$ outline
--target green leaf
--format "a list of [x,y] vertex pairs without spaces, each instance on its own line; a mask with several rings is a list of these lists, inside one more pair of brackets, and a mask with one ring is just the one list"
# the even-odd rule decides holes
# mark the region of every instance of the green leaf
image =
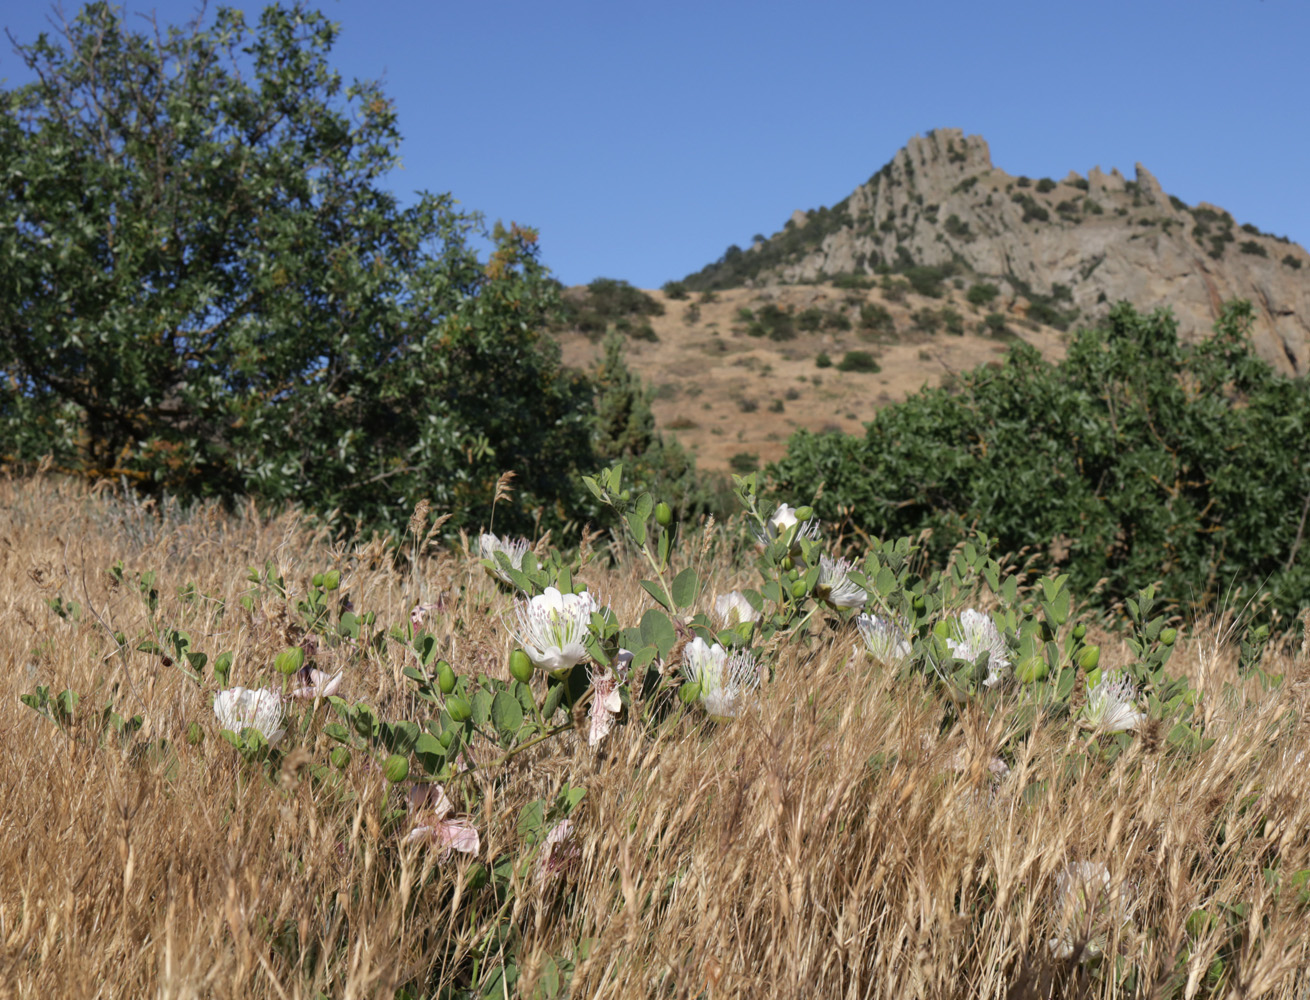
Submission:
[[677,574],[672,583],[672,597],[675,605],[680,608],[686,608],[691,606],[695,603],[699,590],[699,579],[694,569],[687,567]]
[[523,709],[517,697],[508,691],[501,691],[494,696],[490,710],[492,723],[499,734],[506,739],[512,739],[517,735],[523,723],[524,714]]
[[642,580],[638,582],[642,588],[649,594],[661,605],[670,611],[673,610],[668,600],[663,594],[658,584],[648,580]]
[[637,511],[632,511],[627,514],[626,519],[627,524],[636,544],[640,546],[644,545],[647,537],[646,519],[640,516]]
[[479,690],[470,699],[473,720],[479,727],[485,727],[490,720],[493,695],[488,690]]
[[677,641],[677,634],[668,616],[656,609],[648,609],[641,619],[640,628],[642,638],[645,643],[658,649],[661,658],[667,658]]

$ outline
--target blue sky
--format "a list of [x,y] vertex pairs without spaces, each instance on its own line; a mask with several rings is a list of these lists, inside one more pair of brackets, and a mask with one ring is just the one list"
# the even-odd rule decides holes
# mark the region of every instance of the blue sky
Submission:
[[[348,77],[380,78],[399,110],[404,168],[388,179],[395,192],[451,191],[464,207],[540,229],[544,261],[569,285],[608,275],[650,288],[700,268],[732,244],[779,229],[793,209],[836,203],[887,161],[910,136],[937,127],[957,127],[987,138],[997,167],[1033,178],[1117,167],[1129,176],[1140,160],[1172,195],[1222,205],[1242,222],[1310,245],[1310,59],[1310,3],[1300,0],[1108,0],[1099,4],[1046,2],[750,3],[400,2],[393,0],[321,0],[316,5],[343,27],[332,61]],[[45,29],[50,7],[11,1],[0,5],[0,23],[22,41]],[[128,0],[128,13],[155,10],[163,22],[185,22],[197,7],[191,2]],[[0,45],[0,78],[23,83],[22,66]],[[240,4],[253,22],[260,6]]]

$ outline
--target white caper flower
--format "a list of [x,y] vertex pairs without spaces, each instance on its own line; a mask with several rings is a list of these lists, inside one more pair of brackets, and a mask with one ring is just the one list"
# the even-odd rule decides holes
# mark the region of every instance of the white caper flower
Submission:
[[834,559],[824,555],[820,557],[819,573],[815,586],[815,595],[835,608],[861,608],[868,602],[868,596],[865,590],[849,578],[849,573],[854,568],[850,561],[843,559]]
[[1082,720],[1085,725],[1099,733],[1117,733],[1136,729],[1146,718],[1145,714],[1137,711],[1135,704],[1137,693],[1131,679],[1117,671],[1105,671],[1096,685],[1088,690],[1088,699],[1083,711]]
[[910,657],[912,649],[907,634],[906,624],[903,619],[885,619],[873,614],[860,614],[856,619],[856,626],[869,653],[876,659],[887,665],[892,666],[902,663]]
[[495,557],[497,552],[505,552],[513,569],[521,570],[523,558],[529,544],[526,538],[511,539],[484,532],[479,538],[479,551],[481,558],[488,560],[494,568],[488,568],[488,572],[503,582],[512,586],[513,582]]
[[699,687],[699,700],[712,721],[723,722],[736,718],[741,710],[743,697],[759,685],[759,672],[754,659],[748,652],[740,651],[731,655],[719,643],[708,644],[698,636],[684,646],[682,670],[685,678]]
[[557,588],[548,587],[542,595],[516,602],[516,611],[519,627],[515,637],[534,664],[554,675],[562,675],[587,656],[585,642],[592,613],[600,608],[590,593],[562,594]]
[[1075,935],[1084,935],[1090,926],[1091,934],[1083,943],[1079,961],[1083,963],[1101,958],[1113,929],[1129,921],[1135,903],[1129,886],[1121,885],[1117,892],[1112,890],[1112,881],[1108,868],[1102,863],[1084,861],[1071,863],[1057,874],[1053,903],[1061,929],[1059,935],[1048,940],[1048,948],[1055,958],[1067,960],[1075,954]]
[[1011,666],[1005,641],[990,616],[974,609],[965,609],[951,624],[953,635],[946,639],[952,657],[975,663],[985,651],[988,656],[988,674],[983,683],[990,688],[1000,683]]
[[744,622],[756,622],[759,618],[760,614],[741,591],[735,590],[719,596],[715,599],[714,610],[717,617],[725,626],[729,627]]
[[[777,540],[784,535],[794,526],[800,523],[795,509],[783,502],[766,521],[763,530],[757,533],[758,542],[763,546]],[[794,544],[802,539],[813,539],[818,537],[818,525],[812,518],[801,524],[797,531],[792,545],[793,553],[799,548]]]
[[249,689],[239,686],[221,691],[215,696],[213,708],[221,728],[239,734],[246,728],[258,730],[269,745],[276,743],[284,734],[285,730],[281,728],[282,714],[282,701],[278,692],[270,689]]

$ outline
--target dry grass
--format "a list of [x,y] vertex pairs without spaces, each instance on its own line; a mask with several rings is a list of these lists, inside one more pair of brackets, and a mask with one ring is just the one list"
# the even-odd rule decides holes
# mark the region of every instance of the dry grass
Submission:
[[[416,602],[440,604],[432,625],[457,671],[503,674],[510,639],[499,618],[510,604],[469,558],[420,552],[398,572],[376,542],[333,544],[292,517],[158,512],[49,482],[0,484],[0,646],[5,652],[0,825],[0,995],[22,997],[391,997],[403,983],[426,983],[431,996],[460,996],[476,954],[518,948],[521,996],[547,987],[553,963],[579,956],[571,997],[699,997],[1306,996],[1308,911],[1287,880],[1310,866],[1310,739],[1303,719],[1309,671],[1300,650],[1273,654],[1286,682],[1271,695],[1238,683],[1232,655],[1214,629],[1182,642],[1170,666],[1199,680],[1210,750],[1191,760],[1171,753],[1159,732],[1146,732],[1112,766],[1070,764],[1075,739],[1064,728],[1040,726],[1012,756],[1012,774],[996,781],[987,764],[1008,736],[1005,717],[968,711],[944,734],[937,698],[852,654],[849,637],[779,652],[777,678],[737,724],[715,729],[690,714],[658,731],[618,727],[598,755],[570,735],[522,756],[504,774],[475,775],[482,864],[501,861],[506,885],[480,884],[474,862],[401,845],[392,818],[399,794],[358,754],[338,788],[313,778],[329,747],[315,725],[288,737],[283,765],[267,780],[215,735],[211,678],[199,687],[149,654],[116,655],[105,627],[132,634],[153,624],[135,588],[113,584],[106,567],[158,571],[159,623],[184,623],[202,650],[235,649],[234,683],[253,684],[296,629],[283,600],[239,610],[248,568],[273,559],[295,592],[317,571],[337,567],[357,608],[377,611],[379,625],[402,621]],[[588,790],[575,822],[582,856],[556,880],[541,880],[516,829],[522,804],[557,791],[565,779]],[[78,689],[87,705],[144,716],[136,751],[56,728],[17,701],[38,684]],[[344,695],[376,705],[385,717],[426,717],[402,677],[397,645],[376,651],[338,647],[319,656],[346,672]],[[1111,887],[1088,909],[1056,905],[1056,883],[1070,862],[1104,862]],[[630,623],[647,603],[631,572],[608,570],[597,557],[580,575]],[[1053,955],[1048,941],[1102,939],[1108,956],[1098,969]],[[735,583],[727,545],[706,555],[720,591]],[[85,606],[80,624],[61,619],[45,604],[57,595]],[[176,591],[190,581],[207,597],[187,604]],[[1217,988],[1207,972],[1220,954],[1228,976]],[[1202,908],[1218,918],[1209,929],[1188,918]],[[193,721],[208,732],[198,745],[185,739]],[[1111,666],[1128,655],[1111,644],[1102,656]]]

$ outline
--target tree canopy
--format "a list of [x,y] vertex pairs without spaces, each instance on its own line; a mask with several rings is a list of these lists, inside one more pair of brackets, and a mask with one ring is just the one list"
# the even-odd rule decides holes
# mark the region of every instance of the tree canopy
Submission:
[[[578,465],[590,456],[592,389],[586,380],[561,368],[557,346],[542,331],[557,294],[538,258],[535,232],[518,226],[485,228],[478,216],[457,211],[450,195],[422,193],[406,208],[382,184],[400,140],[394,108],[375,82],[344,83],[327,60],[338,30],[321,15],[299,7],[271,6],[251,28],[238,10],[220,7],[211,23],[143,32],[129,30],[117,8],[93,2],[57,33],[16,48],[36,82],[0,93],[0,462],[21,467],[49,454],[60,468],[91,478],[119,477],[185,497],[253,495],[396,526],[423,496],[460,519],[481,517],[500,471],[516,469],[523,507],[543,506],[550,521],[570,518]],[[488,235],[495,249],[483,260],[473,243]]]

